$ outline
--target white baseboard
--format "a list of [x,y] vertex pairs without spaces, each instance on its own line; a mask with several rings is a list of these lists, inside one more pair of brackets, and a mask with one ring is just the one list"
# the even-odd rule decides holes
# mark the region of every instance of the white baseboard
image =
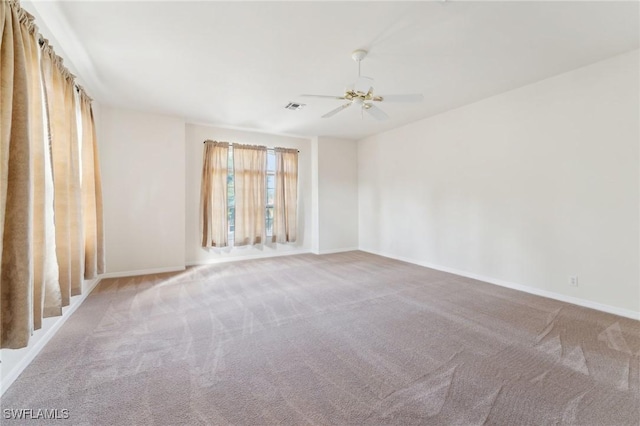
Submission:
[[175,266],[173,267],[153,268],[151,269],[137,270],[117,272],[112,272],[106,273],[101,275],[101,278],[114,278],[135,276],[162,273],[169,272],[184,271],[186,266]]
[[441,271],[450,273],[461,276],[520,291],[580,306],[637,320],[640,320],[640,312],[617,307],[554,292],[524,285],[514,283],[507,281],[484,276],[469,272],[417,260],[361,248],[359,250],[365,252],[410,263]]
[[[69,306],[63,308],[63,314],[57,317],[45,318],[44,321],[53,320],[53,323],[47,326],[43,324],[43,328],[35,331],[32,337],[35,342],[30,346],[15,351],[25,351],[18,361],[12,366],[10,371],[5,375],[4,369],[7,366],[0,364],[0,370],[3,374],[0,377],[0,397],[6,391],[53,337],[67,320],[77,309],[94,289],[100,281],[101,277],[92,280],[84,282],[82,294],[71,298],[71,302]],[[38,333],[44,333],[35,340],[34,338]],[[2,349],[2,351],[14,351],[10,349]],[[2,364],[7,364],[4,360]]]
[[277,252],[267,253],[257,253],[238,256],[228,256],[210,259],[196,260],[187,261],[186,266],[194,266],[203,265],[224,263],[238,261],[257,259],[295,255],[311,253],[309,249],[300,249],[298,250],[294,250]]
[[357,247],[351,247],[349,248],[344,248],[325,250],[320,250],[317,254],[321,255],[339,253],[352,251],[356,251],[360,249]]

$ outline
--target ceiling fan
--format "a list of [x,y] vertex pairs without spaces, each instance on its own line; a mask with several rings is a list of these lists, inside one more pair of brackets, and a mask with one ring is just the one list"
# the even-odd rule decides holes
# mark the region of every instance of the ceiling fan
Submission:
[[329,118],[344,110],[352,105],[360,106],[362,116],[364,111],[371,115],[374,119],[381,120],[390,118],[383,110],[374,105],[374,102],[419,102],[423,100],[422,94],[401,94],[380,96],[373,93],[373,78],[361,76],[360,71],[361,62],[366,56],[368,52],[359,48],[352,53],[352,59],[358,63],[358,78],[352,88],[348,88],[342,96],[334,96],[303,94],[302,97],[310,97],[341,100],[347,100],[348,102],[330,111],[322,116],[322,118]]

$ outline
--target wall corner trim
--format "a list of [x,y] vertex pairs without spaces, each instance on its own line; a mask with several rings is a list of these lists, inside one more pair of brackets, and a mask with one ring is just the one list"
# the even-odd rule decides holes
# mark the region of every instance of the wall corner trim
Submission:
[[101,276],[102,279],[110,278],[114,278],[135,276],[153,274],[169,272],[183,271],[186,269],[185,266],[172,266],[174,267],[152,268],[150,269],[136,270],[117,272],[112,272],[106,273]]
[[269,253],[263,254],[263,253],[244,255],[243,256],[221,257],[213,259],[197,260],[186,261],[186,266],[196,266],[207,265],[231,262],[248,260],[257,259],[261,259],[295,255],[312,253],[310,249],[300,249],[298,250],[291,250],[273,253]]
[[640,312],[603,304],[580,298],[565,295],[558,293],[506,281],[480,275],[443,266],[404,257],[362,248],[358,250],[365,252],[397,260],[461,276],[512,289],[535,295],[552,299],[608,313],[636,320],[640,320]]
[[340,253],[345,252],[356,251],[361,250],[357,247],[351,247],[347,248],[332,249],[326,250],[321,250],[314,254],[322,255],[329,254]]

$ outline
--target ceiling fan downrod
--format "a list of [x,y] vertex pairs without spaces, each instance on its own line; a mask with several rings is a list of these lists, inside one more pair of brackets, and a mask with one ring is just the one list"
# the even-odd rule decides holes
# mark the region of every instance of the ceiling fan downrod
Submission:
[[358,49],[352,52],[352,59],[358,63],[358,77],[362,76],[361,75],[361,61],[367,56],[368,52],[362,49]]

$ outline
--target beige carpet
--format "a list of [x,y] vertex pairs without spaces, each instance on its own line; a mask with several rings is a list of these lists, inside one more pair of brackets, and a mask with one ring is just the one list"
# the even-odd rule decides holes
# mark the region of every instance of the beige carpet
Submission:
[[[302,255],[191,268],[182,273],[104,280],[1,399],[2,409],[19,408],[68,410],[69,418],[53,424],[120,425],[236,424],[240,425],[303,424],[558,425],[638,425],[640,421],[640,326],[639,322],[360,252],[322,256]],[[2,416],[2,425],[15,424]],[[26,424],[43,424],[47,422],[22,421]]]

